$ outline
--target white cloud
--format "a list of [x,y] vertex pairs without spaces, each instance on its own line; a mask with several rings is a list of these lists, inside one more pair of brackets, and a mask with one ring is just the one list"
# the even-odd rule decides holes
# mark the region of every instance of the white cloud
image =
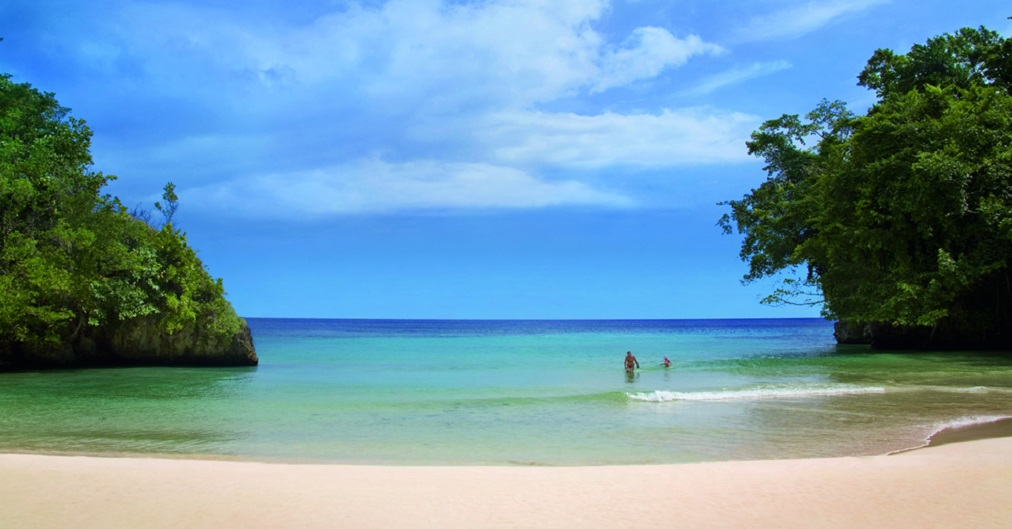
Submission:
[[[442,208],[530,208],[568,205],[633,206],[633,199],[597,188],[582,171],[609,168],[660,168],[678,165],[735,162],[745,159],[743,143],[758,120],[750,116],[704,109],[582,115],[537,111],[548,103],[594,96],[653,80],[694,58],[724,52],[697,35],[677,36],[662,27],[640,26],[613,40],[594,27],[612,9],[608,0],[492,0],[458,3],[435,0],[391,0],[378,4],[355,4],[308,19],[266,16],[257,10],[220,10],[182,3],[131,3],[107,22],[119,52],[105,52],[108,69],[127,64],[136,77],[121,85],[161,138],[123,159],[182,173],[176,180],[191,202],[261,213],[282,211],[327,214]],[[162,116],[144,97],[161,105],[167,99],[190,110],[185,125],[163,126],[180,116],[170,104]],[[546,174],[568,175],[558,180],[545,179]]]
[[[294,25],[272,20],[241,18],[224,11],[178,4],[137,4],[124,11],[122,23],[113,24],[131,54],[142,58],[146,72],[168,89],[175,87],[198,93],[217,84],[206,81],[230,78],[236,90],[227,95],[239,105],[249,104],[248,98],[278,87],[294,89],[287,93],[271,92],[277,105],[288,98],[315,97],[329,93],[395,109],[453,110],[462,107],[522,107],[587,91],[602,92],[656,76],[666,68],[682,65],[692,57],[721,51],[694,34],[680,39],[661,27],[636,27],[619,46],[609,42],[592,27],[610,7],[606,0],[545,2],[537,0],[522,0],[453,4],[432,0],[392,0],[376,7],[351,4],[348,9],[319,16],[309,24]],[[221,98],[224,94],[212,92],[206,95]]]
[[771,14],[755,17],[737,31],[737,41],[756,41],[780,39],[790,39],[803,36],[824,26],[843,16],[858,12],[889,1],[890,0],[844,0],[812,1],[797,3]]
[[693,85],[693,87],[684,93],[688,95],[706,95],[725,87],[741,83],[748,80],[768,75],[791,68],[791,64],[786,61],[774,61],[763,63],[756,63],[743,67],[733,69],[709,77]]
[[581,206],[628,207],[634,205],[633,199],[595,189],[584,183],[572,180],[556,181],[540,180],[518,169],[481,163],[446,163],[429,160],[393,163],[376,159],[303,172],[264,175],[186,190],[183,196],[186,202],[202,207],[227,210],[254,216],[289,216],[376,213],[400,210],[501,208],[537,208],[553,206]]
[[[200,208],[224,210],[249,215],[311,216],[419,210],[502,208],[538,208],[560,206],[635,207],[641,202],[633,195],[620,193],[581,180],[581,173],[604,170],[618,176],[628,169],[660,169],[719,163],[740,163],[748,160],[743,144],[760,121],[756,116],[698,108],[683,110],[667,110],[654,114],[616,114],[583,115],[526,111],[497,113],[449,128],[472,140],[467,159],[421,159],[393,162],[374,157],[328,164],[317,168],[279,170],[180,191],[187,203]],[[192,148],[232,151],[228,143],[203,141],[187,142]],[[568,175],[548,180],[545,174]],[[246,140],[234,138],[236,149]],[[431,128],[424,125],[419,134]]]
[[697,36],[693,35],[685,39],[678,39],[666,30],[654,27],[636,28],[621,48],[605,53],[602,58],[602,69],[603,73],[591,91],[599,92],[615,86],[623,86],[636,81],[654,77],[667,67],[681,65],[687,62],[692,56],[702,54],[716,54],[724,51],[721,47],[705,42]]
[[756,116],[699,108],[679,110],[665,110],[656,114],[627,114],[608,113],[590,116],[531,112],[495,115],[490,119],[483,138],[492,146],[495,158],[505,163],[547,165],[572,169],[597,169],[616,166],[653,168],[715,163],[740,162],[747,158],[743,144],[760,121]]

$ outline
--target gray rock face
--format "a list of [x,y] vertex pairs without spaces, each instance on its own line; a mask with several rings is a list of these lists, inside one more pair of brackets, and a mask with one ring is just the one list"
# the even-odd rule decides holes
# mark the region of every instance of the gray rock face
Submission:
[[867,344],[871,343],[872,335],[872,329],[870,325],[866,324],[857,324],[838,321],[834,324],[834,336],[839,344]]
[[[170,335],[159,331],[155,320],[135,320],[109,332],[105,335],[96,337],[95,359],[102,363],[107,359],[117,359],[122,363],[128,364],[244,366],[257,365],[258,361],[250,330],[244,320],[240,331],[232,336],[218,336],[205,332],[195,326],[185,328]],[[87,356],[81,355],[83,360],[87,360]]]
[[91,329],[72,340],[61,344],[27,346],[23,345],[0,347],[0,370],[65,368],[108,366],[256,366],[258,361],[250,329],[244,319],[238,332],[231,335],[211,332],[203,326],[191,325],[172,334],[159,330],[157,320],[140,318],[124,322],[114,328]]
[[906,350],[961,350],[972,351],[983,350],[1012,352],[1012,327],[1006,324],[995,328],[966,329],[954,326],[941,325],[937,327],[917,326],[902,327],[884,323],[867,323],[859,324],[837,321],[834,326],[834,336],[839,344],[869,344],[872,349],[901,351]]

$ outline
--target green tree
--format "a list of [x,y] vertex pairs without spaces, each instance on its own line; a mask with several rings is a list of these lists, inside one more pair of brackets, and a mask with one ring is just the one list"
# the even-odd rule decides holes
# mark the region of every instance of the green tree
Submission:
[[171,224],[174,216],[178,208],[178,197],[175,192],[175,185],[170,182],[165,185],[162,197],[164,204],[160,202],[155,202],[154,206],[163,216],[165,220],[165,224]]
[[163,202],[155,205],[165,218],[165,225],[159,230],[132,216],[117,198],[101,194],[101,189],[112,177],[93,171],[90,150],[91,132],[84,121],[70,116],[69,110],[60,106],[53,95],[12,81],[9,75],[0,75],[0,369],[16,356],[58,354],[88,339],[98,339],[109,329],[141,320],[152,321],[167,336],[187,328],[194,334],[216,340],[236,334],[243,324],[225,298],[221,280],[211,278],[184,236],[170,224],[179,205],[173,183],[164,187]]
[[109,180],[104,175],[88,170],[91,164],[90,147],[91,133],[83,121],[70,117],[67,109],[60,106],[52,94],[39,92],[28,85],[14,83],[7,74],[0,77],[0,328],[8,338],[32,342],[55,342],[71,328],[77,307],[74,257],[79,250],[93,241],[93,234],[84,224],[84,220],[105,205],[98,191]]
[[899,55],[888,49],[877,49],[858,78],[859,84],[874,90],[883,99],[892,96],[902,96],[913,90],[922,91],[926,86],[966,88],[996,83],[1007,87],[1010,74],[1009,61],[1012,45],[995,32],[982,27],[977,29],[963,28],[953,34],[947,34],[929,39],[925,44],[915,44],[907,54]]
[[[850,134],[852,115],[841,102],[824,101],[802,121],[798,115],[787,115],[764,123],[747,144],[750,154],[763,157],[768,179],[741,200],[721,203],[731,207],[731,213],[723,215],[719,222],[725,233],[732,233],[732,219],[744,237],[740,253],[741,258],[749,263],[749,271],[744,278],[746,282],[777,275],[785,271],[793,273],[763,302],[770,303],[792,303],[800,297],[803,304],[821,303],[820,281],[821,263],[812,257],[819,241],[817,228],[811,221],[821,204],[815,186],[819,169],[827,164],[819,152],[807,145],[813,143],[822,151],[828,153],[831,147],[846,141]],[[794,276],[794,272],[803,272],[803,276]]]
[[744,237],[740,256],[751,265],[745,281],[806,268],[804,279],[788,278],[765,302],[786,303],[807,289],[814,290],[826,316],[851,323],[875,325],[879,343],[886,345],[1007,347],[1012,344],[1012,285],[1008,263],[1012,251],[1012,115],[1010,41],[982,27],[934,38],[903,55],[879,49],[859,77],[859,83],[876,91],[880,100],[863,116],[852,116],[838,103],[824,103],[802,121],[793,115],[766,122],[753,136],[748,149],[767,160],[768,180],[742,199],[725,202],[732,209],[720,222],[729,233],[733,223]]

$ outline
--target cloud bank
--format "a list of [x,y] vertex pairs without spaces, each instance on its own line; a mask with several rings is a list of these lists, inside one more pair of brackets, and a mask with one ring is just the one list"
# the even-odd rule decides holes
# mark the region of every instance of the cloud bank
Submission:
[[[179,190],[212,208],[211,196],[225,209],[260,215],[272,208],[315,215],[395,211],[405,209],[534,208],[561,206],[633,207],[640,203],[633,188],[608,183],[643,170],[676,172],[686,167],[744,162],[744,141],[761,120],[754,116],[710,106],[676,108],[651,103],[637,109],[623,104],[624,98],[677,87],[679,68],[734,53],[696,33],[682,34],[654,23],[616,24],[616,6],[605,0],[494,0],[459,3],[436,0],[391,0],[384,2],[343,2],[318,11],[293,6],[290,11],[271,11],[258,3],[221,9],[199,2],[121,2],[99,15],[86,10],[68,14],[65,25],[50,26],[53,54],[75,63],[86,82],[102,84],[89,104],[102,108],[102,158],[148,178],[175,181]],[[875,4],[878,0],[796,5],[785,12],[753,19],[743,30],[752,39],[809,32],[838,16]],[[785,61],[767,61],[713,75],[680,92],[701,95],[790,67]],[[60,41],[82,17],[96,26],[87,39]],[[772,19],[788,21],[763,34]]]
[[815,31],[847,15],[861,12],[875,6],[888,2],[890,0],[840,0],[818,1],[807,0],[793,3],[778,11],[757,16],[751,19],[738,30],[736,40],[746,42],[768,40],[794,39]]
[[633,206],[635,201],[622,195],[603,192],[574,180],[547,181],[513,168],[477,163],[448,163],[426,160],[399,163],[371,160],[313,170],[309,172],[266,175],[189,190],[183,198],[189,203],[201,207],[225,209],[244,216],[301,217],[306,215],[361,214],[440,209],[494,209],[592,205],[622,208]]

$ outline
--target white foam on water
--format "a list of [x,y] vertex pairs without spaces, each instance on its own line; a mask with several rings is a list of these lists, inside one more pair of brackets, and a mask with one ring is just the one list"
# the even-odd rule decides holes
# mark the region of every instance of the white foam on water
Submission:
[[1009,388],[994,387],[986,386],[973,386],[975,387],[963,388],[953,388],[948,391],[959,393],[981,394],[988,393],[1008,393],[1012,392]]
[[653,402],[696,401],[754,400],[767,399],[790,399],[799,398],[886,393],[885,388],[875,386],[869,387],[845,385],[832,385],[830,386],[794,386],[788,387],[772,386],[714,391],[686,392],[668,391],[658,391],[642,393],[625,393],[628,397],[634,400]]
[[929,446],[933,437],[945,430],[952,429],[958,429],[1001,421],[1008,419],[1012,419],[1012,415],[986,415],[984,416],[966,416],[936,424],[928,435],[923,439],[922,443],[916,446],[901,449],[888,452],[888,455],[892,455],[919,449]]
[[1004,415],[989,415],[985,416],[975,416],[963,417],[942,423],[938,424],[929,436],[929,438],[947,429],[957,429],[1000,421],[1006,419],[1012,418],[1012,416]]
[[974,386],[970,387],[952,386],[927,385],[921,386],[909,386],[896,388],[896,391],[927,391],[945,393],[968,394],[982,395],[985,394],[1012,394],[1012,388],[1007,388],[991,386]]

